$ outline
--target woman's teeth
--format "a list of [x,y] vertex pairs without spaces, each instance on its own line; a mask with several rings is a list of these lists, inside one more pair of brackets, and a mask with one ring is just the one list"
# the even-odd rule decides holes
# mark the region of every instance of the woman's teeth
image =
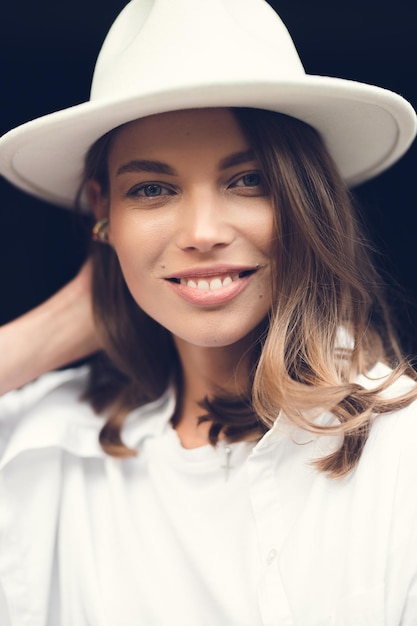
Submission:
[[180,282],[181,284],[192,288],[206,291],[210,290],[214,291],[226,286],[233,282],[233,280],[237,280],[238,276],[234,278],[228,276],[223,279],[217,277],[211,280],[203,279],[196,280],[188,279],[181,279]]
[[177,279],[180,284],[188,287],[205,291],[214,291],[222,288],[227,286],[233,282],[250,274],[255,270],[246,270],[232,276],[227,276],[223,278],[217,277],[210,279],[206,278],[198,279],[189,279],[185,278]]

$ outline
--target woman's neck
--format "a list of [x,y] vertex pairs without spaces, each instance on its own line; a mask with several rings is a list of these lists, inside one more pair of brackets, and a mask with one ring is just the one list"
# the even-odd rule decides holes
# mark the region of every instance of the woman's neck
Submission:
[[238,395],[247,391],[250,353],[248,341],[220,348],[210,348],[191,345],[179,339],[175,338],[177,348],[182,366],[182,400],[176,420],[175,428],[183,446],[187,448],[192,448],[207,444],[210,422],[199,423],[199,417],[204,413],[199,403],[205,398],[217,394],[221,391],[233,395]]

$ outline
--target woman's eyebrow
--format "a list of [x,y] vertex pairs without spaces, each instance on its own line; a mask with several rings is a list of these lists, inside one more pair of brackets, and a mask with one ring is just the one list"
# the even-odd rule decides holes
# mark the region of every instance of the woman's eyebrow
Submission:
[[[159,161],[134,159],[120,166],[117,170],[116,175],[118,176],[125,173],[138,172],[143,172],[163,174],[175,176],[177,175],[176,170],[166,163]],[[219,162],[219,169],[222,170],[238,165],[255,160],[255,156],[253,150],[240,151],[227,156]]]
[[145,160],[132,160],[120,166],[117,170],[116,175],[118,176],[125,173],[136,172],[148,172],[152,173],[165,174],[175,176],[177,175],[177,171],[167,164],[159,161]]
[[248,149],[250,150],[240,151],[232,154],[222,159],[219,163],[219,169],[222,170],[227,169],[231,167],[245,163],[256,160],[256,158],[253,149]]

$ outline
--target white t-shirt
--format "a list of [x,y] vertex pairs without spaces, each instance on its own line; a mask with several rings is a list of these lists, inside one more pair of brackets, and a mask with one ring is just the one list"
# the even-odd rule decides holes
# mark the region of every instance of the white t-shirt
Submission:
[[115,463],[84,459],[82,463],[71,455],[65,457],[61,504],[62,515],[59,540],[60,557],[61,601],[65,607],[63,624],[82,624],[84,609],[79,608],[89,602],[89,581],[79,577],[76,563],[89,561],[88,570],[96,580],[106,625],[119,624],[123,626],[177,624],[184,626],[222,624],[238,624],[242,626],[257,626],[261,624],[256,593],[260,569],[260,563],[254,521],[250,503],[245,464],[251,447],[244,443],[231,445],[229,480],[224,470],[226,456],[223,444],[216,450],[210,446],[189,450],[183,449],[174,430],[167,423],[160,433],[144,440],[137,458]]
[[[331,626],[415,626],[417,622],[417,415],[415,406],[376,421],[356,471],[344,480],[331,480],[313,470],[308,462],[329,451],[338,442],[274,426],[253,449],[248,443],[233,444],[229,455],[223,445],[184,451],[169,423],[174,407],[174,397],[169,391],[158,401],[129,414],[122,434],[127,444],[140,452],[135,459],[119,460],[105,455],[98,445],[98,433],[104,421],[78,399],[85,383],[86,369],[52,373],[21,390],[0,399],[0,440],[3,446],[0,474],[0,579],[11,626],[137,626],[201,626]],[[375,376],[387,374],[382,365],[374,372]],[[410,385],[403,380],[397,387]]]

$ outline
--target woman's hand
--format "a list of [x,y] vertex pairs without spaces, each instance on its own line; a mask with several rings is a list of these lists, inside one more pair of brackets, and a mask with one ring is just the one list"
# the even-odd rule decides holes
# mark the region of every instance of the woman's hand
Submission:
[[100,349],[101,345],[95,329],[92,311],[91,292],[91,262],[87,261],[82,267],[76,277],[43,304],[0,328],[0,395],[8,391],[19,387],[46,372],[83,358]]

